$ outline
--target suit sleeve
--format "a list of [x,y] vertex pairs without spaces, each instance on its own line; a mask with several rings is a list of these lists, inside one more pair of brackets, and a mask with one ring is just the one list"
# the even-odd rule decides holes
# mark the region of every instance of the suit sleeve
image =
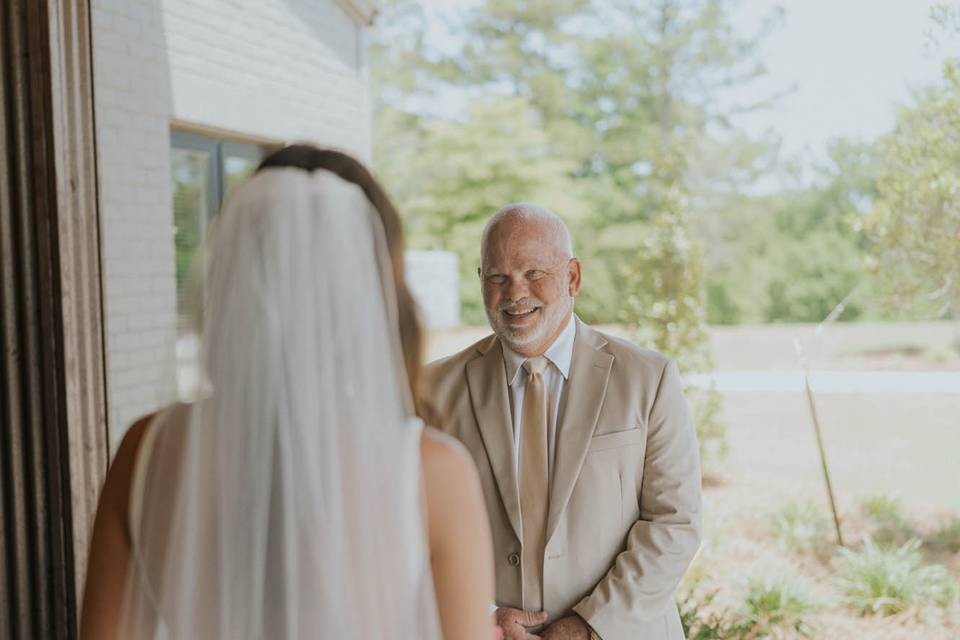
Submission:
[[640,517],[628,533],[626,549],[617,556],[612,567],[591,593],[573,608],[605,640],[625,640],[638,637],[637,632],[661,621],[674,603],[673,594],[699,547],[701,536],[701,481],[699,456],[695,433],[677,365],[671,360],[664,366],[654,402],[650,411],[640,499]]

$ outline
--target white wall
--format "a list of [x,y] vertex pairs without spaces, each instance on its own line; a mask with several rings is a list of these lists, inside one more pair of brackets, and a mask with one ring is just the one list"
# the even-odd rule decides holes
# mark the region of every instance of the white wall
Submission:
[[176,303],[169,135],[172,123],[279,143],[299,140],[343,148],[366,160],[370,155],[370,124],[363,27],[352,20],[335,0],[93,0],[94,81],[103,247],[112,448],[131,421],[175,398]]
[[356,24],[334,0],[165,0],[164,10],[173,101],[173,117],[178,120],[281,141],[306,140],[343,148],[369,160],[370,127],[363,27]]
[[449,251],[426,251],[410,250],[405,253],[405,263],[406,279],[419,308],[421,320],[428,329],[439,329],[460,326],[460,301],[459,294],[460,280],[457,254]]
[[106,312],[110,421],[112,434],[120,434],[134,418],[157,408],[174,395],[175,366],[173,350],[176,335],[174,258],[169,145],[170,83],[165,61],[165,44],[159,3],[146,0],[94,0],[93,15],[94,92]]

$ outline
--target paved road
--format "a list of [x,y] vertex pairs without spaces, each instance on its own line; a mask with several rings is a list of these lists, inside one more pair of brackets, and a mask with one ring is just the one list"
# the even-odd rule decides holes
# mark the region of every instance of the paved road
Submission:
[[[960,372],[832,371],[811,371],[810,376],[811,388],[818,393],[856,394],[861,393],[933,393],[960,394]],[[804,376],[801,370],[785,370],[759,371],[720,371],[709,374],[693,374],[686,376],[688,383],[698,387],[714,387],[722,393],[755,392],[794,393],[804,391]]]

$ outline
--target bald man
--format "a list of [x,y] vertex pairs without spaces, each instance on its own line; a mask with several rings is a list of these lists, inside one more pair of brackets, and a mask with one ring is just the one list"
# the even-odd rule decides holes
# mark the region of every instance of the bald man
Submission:
[[494,539],[496,570],[496,618],[507,639],[540,638],[547,640],[680,640],[684,637],[673,593],[698,548],[701,534],[701,494],[698,449],[677,366],[668,357],[596,331],[574,316],[574,300],[581,288],[581,264],[573,253],[569,230],[553,212],[532,203],[508,204],[490,218],[482,234],[480,274],[485,308],[493,334],[452,356],[427,366],[424,389],[443,429],[458,438],[470,450],[480,474]]

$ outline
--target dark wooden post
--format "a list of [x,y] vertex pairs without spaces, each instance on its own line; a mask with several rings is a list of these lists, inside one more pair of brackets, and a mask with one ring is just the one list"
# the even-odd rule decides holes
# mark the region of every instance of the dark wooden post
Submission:
[[107,464],[106,392],[100,268],[100,224],[97,210],[89,0],[4,0],[0,5],[0,323],[0,588],[0,638],[68,638],[76,636],[78,600],[96,495]]

